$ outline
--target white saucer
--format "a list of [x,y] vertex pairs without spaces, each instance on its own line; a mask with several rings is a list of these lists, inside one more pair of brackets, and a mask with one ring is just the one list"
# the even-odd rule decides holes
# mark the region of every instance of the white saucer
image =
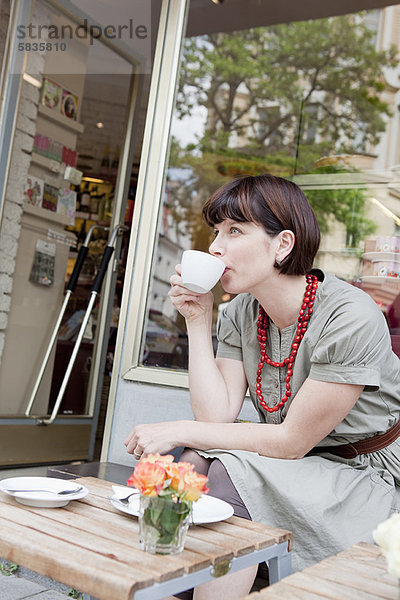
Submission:
[[[16,501],[22,504],[35,507],[49,508],[66,506],[72,500],[77,500],[83,498],[89,493],[88,489],[84,486],[79,492],[59,496],[50,493],[35,491],[35,489],[58,491],[66,489],[74,489],[79,485],[75,481],[58,478],[42,477],[17,477],[0,480],[0,491],[14,497]],[[33,491],[23,492],[12,492],[6,491],[8,487],[15,489],[30,489]]]
[[[223,500],[207,495],[203,495],[195,502],[193,502],[193,524],[203,524],[221,521],[226,519],[232,516],[234,511],[233,507]],[[127,514],[138,517],[139,513],[140,494],[135,494],[129,499],[129,504],[125,504],[119,501],[115,494],[110,500],[113,506],[117,509]]]

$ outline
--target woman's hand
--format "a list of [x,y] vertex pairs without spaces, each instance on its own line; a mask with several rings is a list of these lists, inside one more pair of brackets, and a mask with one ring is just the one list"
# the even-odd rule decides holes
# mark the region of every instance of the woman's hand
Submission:
[[177,421],[173,422],[165,422],[150,424],[145,424],[137,425],[126,438],[124,442],[128,453],[133,454],[135,458],[139,459],[143,455],[157,453],[166,454],[183,443],[182,438],[185,426],[184,421]]
[[180,264],[175,267],[176,273],[170,277],[171,288],[168,294],[174,306],[187,321],[196,320],[212,312],[213,300],[213,295],[211,291],[205,294],[200,294],[191,291],[184,287],[182,283],[181,272],[181,266]]

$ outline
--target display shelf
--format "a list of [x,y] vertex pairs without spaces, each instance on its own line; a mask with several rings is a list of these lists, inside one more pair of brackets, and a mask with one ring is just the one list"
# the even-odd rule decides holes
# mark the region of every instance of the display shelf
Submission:
[[64,174],[65,170],[65,165],[47,157],[41,155],[35,152],[32,152],[32,157],[30,161],[45,168],[53,173]]
[[[77,211],[75,215],[76,218],[83,219],[85,220],[98,222],[99,220],[99,215],[96,213],[87,212],[81,211]],[[99,222],[99,224],[103,224],[103,220],[102,222]]]
[[68,217],[62,214],[40,207],[29,204],[25,202],[24,205],[24,212],[28,214],[33,215],[41,219],[60,224],[61,225],[69,225],[70,223]]
[[57,110],[48,108],[48,107],[43,105],[39,105],[38,110],[39,113],[49,119],[57,123],[78,133],[83,133],[84,129],[84,125],[80,123],[66,117],[57,112]]
[[368,276],[363,276],[362,275],[361,280],[365,282],[388,284],[386,283],[400,284],[400,278],[384,276],[370,275]]
[[372,262],[387,261],[400,261],[400,253],[396,252],[368,252],[363,254],[363,259],[368,260]]

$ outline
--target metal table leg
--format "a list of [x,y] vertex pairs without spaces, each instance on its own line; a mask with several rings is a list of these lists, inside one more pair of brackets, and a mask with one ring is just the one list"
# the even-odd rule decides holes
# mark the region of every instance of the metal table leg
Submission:
[[169,595],[173,595],[199,585],[213,580],[214,578],[235,572],[261,562],[267,562],[269,567],[270,577],[270,583],[274,583],[287,575],[291,574],[291,555],[288,549],[288,542],[284,542],[238,557],[233,558],[232,561],[226,563],[219,563],[216,569],[212,566],[193,573],[183,575],[179,577],[160,583],[156,583],[150,587],[139,590],[134,594],[134,600],[159,600]]

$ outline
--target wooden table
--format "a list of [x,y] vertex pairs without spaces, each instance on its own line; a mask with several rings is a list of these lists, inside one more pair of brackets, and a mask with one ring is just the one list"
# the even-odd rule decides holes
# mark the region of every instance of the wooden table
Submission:
[[260,591],[247,596],[246,600],[354,600],[398,600],[399,596],[398,579],[387,573],[386,561],[378,546],[365,543],[359,543],[342,552],[290,576],[284,580]]
[[270,527],[235,517],[216,523],[190,527],[183,552],[175,556],[162,556],[149,554],[140,549],[138,539],[138,520],[115,509],[108,500],[113,495],[111,483],[92,477],[75,479],[89,489],[89,496],[79,501],[72,501],[64,508],[35,508],[18,504],[14,498],[0,492],[0,556],[79,590],[101,600],[159,599],[208,581],[216,577],[268,560],[271,581],[277,581],[291,572],[291,554],[292,534],[288,531]]

